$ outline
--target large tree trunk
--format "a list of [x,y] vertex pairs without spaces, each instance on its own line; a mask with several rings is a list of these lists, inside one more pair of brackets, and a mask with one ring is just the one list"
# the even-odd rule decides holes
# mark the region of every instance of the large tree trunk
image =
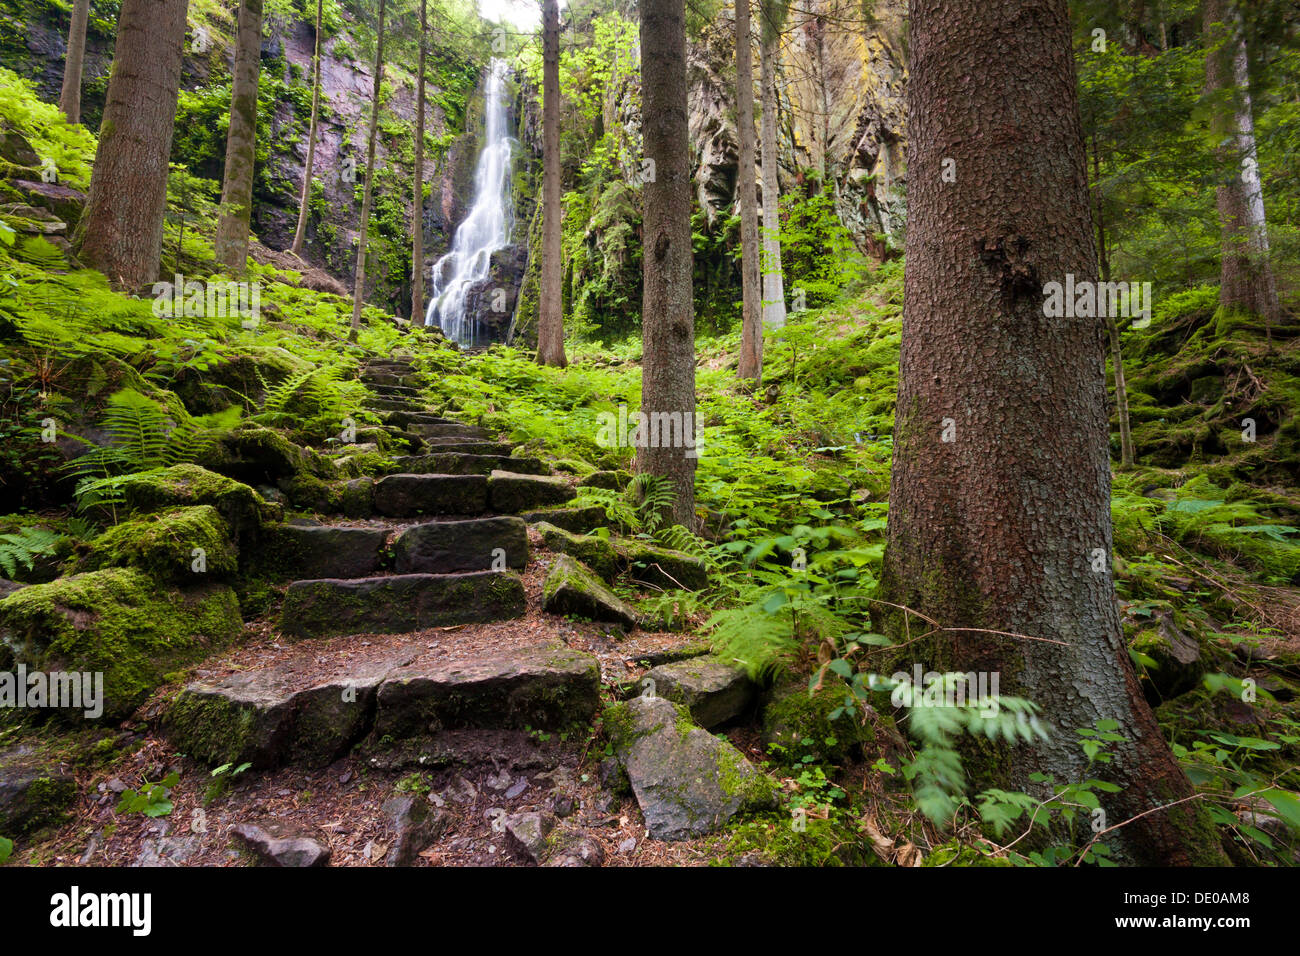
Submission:
[[537,359],[538,363],[562,367],[566,365],[563,336],[561,256],[562,221],[559,138],[559,20],[557,0],[543,0],[543,197],[542,248]]
[[735,9],[737,88],[737,118],[739,154],[737,188],[741,225],[742,267],[742,333],[738,372],[739,377],[761,381],[763,343],[761,291],[760,248],[756,194],[756,173],[750,0],[736,0]]
[[239,13],[237,47],[233,71],[230,117],[221,203],[214,244],[216,259],[232,274],[242,274],[246,266],[250,226],[255,152],[263,10],[263,0],[242,0]]
[[304,243],[308,214],[314,165],[315,148],[319,115],[319,108],[321,77],[321,56],[323,0],[317,0],[317,6],[315,26],[315,42],[313,60],[313,91],[311,116],[309,125],[307,153],[302,189],[300,195],[300,210],[291,250],[295,254],[300,254]]
[[760,62],[761,108],[762,205],[763,215],[763,323],[765,328],[783,328],[786,322],[786,313],[781,257],[779,210],[779,145],[777,127],[776,61],[778,57],[780,37],[771,0],[765,0],[760,7],[762,11]]
[[427,55],[427,0],[420,0],[420,31],[417,80],[416,117],[413,202],[412,281],[412,324],[422,324],[424,320],[424,263],[423,240],[424,219],[423,206],[423,181],[425,109],[425,75]]
[[[643,375],[641,412],[647,416],[658,413],[696,424],[695,360],[692,276],[690,151],[688,129],[684,0],[643,0],[640,29],[643,109],[643,144],[645,158],[654,161],[654,175],[645,183],[643,193]],[[656,447],[640,447],[637,458],[637,471],[668,479],[676,495],[668,517],[673,522],[694,528],[694,482],[696,463],[693,449],[682,448],[680,443],[665,442]]]
[[1223,169],[1217,195],[1222,242],[1220,305],[1225,311],[1250,313],[1262,317],[1269,330],[1281,315],[1275,281],[1269,259],[1269,246],[1262,187],[1258,166],[1249,81],[1247,46],[1240,12],[1230,0],[1204,0],[1204,34],[1206,46],[1206,81],[1209,95],[1213,98],[1211,127],[1218,144],[1218,153]]
[[114,282],[133,290],[157,281],[160,260],[170,152],[181,72],[188,0],[123,0],[119,16],[117,39],[86,210],[77,231],[78,255],[81,261],[105,273]]
[[378,13],[377,40],[372,101],[369,122],[366,169],[364,179],[362,208],[360,218],[351,323],[350,341],[357,342],[364,299],[365,274],[376,147],[378,114],[379,110],[383,72],[383,58],[386,0],[380,0]]
[[89,0],[74,0],[68,38],[63,81],[60,102],[60,108],[69,123],[80,123],[80,102],[89,5]]
[[[900,381],[882,598],[934,618],[945,630],[904,652],[927,670],[1000,673],[1001,691],[1034,699],[1055,729],[1050,742],[969,753],[966,765],[975,785],[1044,792],[1029,775],[1042,772],[1062,783],[1102,775],[1122,786],[1121,792],[1102,796],[1108,826],[1193,794],[1139,689],[1124,642],[1109,570],[1092,571],[1095,548],[1111,555],[1110,486],[1102,319],[1045,317],[1044,283],[1098,279],[1071,45],[1068,0],[910,0],[909,131],[909,208]],[[1216,836],[1194,801],[1153,811],[1104,836],[1117,860],[1154,865],[1223,861]],[[1088,767],[1074,732],[1112,718],[1125,738],[1110,765]],[[942,181],[945,157],[956,160],[956,182]],[[1006,637],[969,629],[988,629],[1027,637]],[[903,634],[896,611],[887,626]]]

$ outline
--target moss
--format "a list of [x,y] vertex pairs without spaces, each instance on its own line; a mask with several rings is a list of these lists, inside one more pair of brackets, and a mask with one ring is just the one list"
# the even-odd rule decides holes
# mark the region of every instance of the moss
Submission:
[[887,865],[866,846],[862,837],[842,813],[833,813],[826,819],[809,816],[802,820],[801,829],[796,828],[789,814],[771,813],[739,824],[732,828],[724,856],[714,861],[714,865],[734,865],[741,862],[748,863],[755,856],[768,865],[797,867],[882,866]]
[[[197,580],[196,574],[204,573],[220,577],[234,574],[237,569],[237,552],[220,515],[211,505],[201,505],[127,521],[109,529],[88,544],[88,552],[76,562],[76,571],[90,571],[113,567],[136,567],[162,579],[190,582]],[[204,571],[195,571],[195,549],[203,549]]]
[[863,745],[872,743],[874,737],[869,728],[862,726],[854,717],[842,714],[832,721],[829,714],[844,705],[844,691],[831,683],[811,695],[802,683],[783,687],[775,691],[763,711],[762,730],[764,743],[773,748],[777,759],[796,764],[805,754],[811,754],[818,763],[842,764],[861,754]]
[[957,866],[955,867],[1010,867],[1015,865],[1009,858],[989,856],[974,846],[962,843],[956,838],[947,843],[937,847],[924,857],[921,866],[928,867]]
[[30,833],[46,827],[61,825],[67,818],[69,806],[77,796],[75,780],[67,776],[39,776],[29,782],[18,799],[9,803],[7,812],[0,812],[0,834],[16,835]]
[[238,603],[230,587],[212,584],[181,591],[165,587],[140,570],[112,568],[81,574],[25,588],[0,603],[0,627],[9,633],[16,659],[43,671],[99,672],[103,674],[106,719],[124,718],[160,684],[167,673],[196,660],[237,635],[241,627]]
[[264,500],[249,486],[196,465],[185,464],[130,476],[122,485],[128,509],[136,513],[148,513],[180,507],[211,505],[220,514],[236,541],[242,542],[255,540],[263,524],[279,519],[282,515],[277,508]]
[[293,507],[306,510],[325,513],[336,513],[343,510],[345,484],[337,481],[331,482],[307,473],[300,473],[279,482],[278,486]]
[[618,554],[610,541],[600,537],[573,533],[548,522],[540,521],[534,527],[540,532],[547,547],[554,551],[570,555],[589,567],[606,581],[612,581],[618,574]]

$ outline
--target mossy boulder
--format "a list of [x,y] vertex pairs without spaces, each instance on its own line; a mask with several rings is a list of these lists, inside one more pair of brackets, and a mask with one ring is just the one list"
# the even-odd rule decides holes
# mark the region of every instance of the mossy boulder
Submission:
[[569,555],[585,565],[607,582],[613,581],[619,570],[619,554],[609,539],[593,535],[577,534],[543,520],[534,526],[541,534],[547,547],[554,551]]
[[551,614],[574,615],[597,621],[610,621],[631,629],[637,622],[637,613],[605,586],[593,571],[569,555],[559,554],[552,566],[543,585],[543,609]]
[[641,697],[607,708],[602,722],[616,756],[626,772],[652,838],[666,840],[686,839],[716,830],[737,814],[775,808],[776,784],[750,764],[733,745],[695,726],[685,708],[658,697]]
[[310,473],[302,472],[280,480],[277,486],[294,508],[321,513],[337,513],[342,511],[346,484],[341,481],[328,481]]
[[210,505],[220,514],[235,540],[241,543],[255,540],[264,524],[281,520],[282,508],[266,501],[247,485],[193,464],[182,464],[129,476],[121,486],[127,507],[133,513],[150,513],[182,507]]
[[807,685],[800,682],[781,686],[772,691],[763,709],[762,722],[762,740],[774,756],[784,762],[798,763],[804,755],[810,755],[819,763],[841,764],[859,755],[863,745],[875,740],[872,731],[858,722],[857,717],[839,713],[833,720],[830,715],[843,707],[845,696],[843,689],[828,685],[810,694]]
[[237,571],[237,550],[219,513],[211,505],[199,505],[126,521],[107,530],[88,544],[88,552],[76,561],[76,570],[83,572],[115,567],[136,567],[158,578],[193,584],[204,574],[220,577],[232,575]]
[[211,445],[202,458],[201,464],[208,469],[249,485],[270,484],[304,471],[326,477],[332,475],[333,465],[291,442],[275,430],[258,425],[247,425],[232,430]]
[[592,487],[617,491],[623,491],[631,481],[631,474],[621,469],[610,471],[596,471],[581,478],[577,483],[578,487]]
[[522,512],[518,516],[532,525],[544,522],[571,532],[583,534],[589,533],[598,528],[607,526],[609,522],[605,509],[597,505],[585,505],[587,506],[551,508]]
[[644,676],[653,681],[656,694],[687,707],[693,719],[703,727],[710,729],[734,720],[749,710],[756,696],[757,688],[743,669],[711,654],[657,666]]
[[38,755],[30,747],[19,746],[0,753],[0,834],[11,837],[61,823],[66,817],[68,807],[76,797],[76,779],[63,768]]
[[703,590],[707,585],[707,568],[702,559],[684,553],[636,541],[620,541],[617,545],[620,558],[630,577],[635,581],[664,589]]
[[1173,613],[1162,613],[1153,619],[1129,641],[1130,649],[1140,655],[1139,677],[1148,700],[1154,705],[1197,688],[1215,658],[1224,656],[1201,638],[1193,623]]
[[0,602],[0,640],[11,648],[14,659],[32,670],[103,673],[104,716],[112,721],[126,717],[169,675],[236,637],[242,627],[239,605],[229,586],[209,582],[182,590],[164,586],[144,572],[133,568],[112,568],[75,575],[22,589]]

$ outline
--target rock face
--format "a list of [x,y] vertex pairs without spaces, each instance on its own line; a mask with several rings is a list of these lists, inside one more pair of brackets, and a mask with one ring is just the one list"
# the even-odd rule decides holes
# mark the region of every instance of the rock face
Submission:
[[775,806],[774,785],[753,767],[734,746],[693,725],[687,715],[670,702],[660,697],[639,697],[606,710],[604,721],[617,757],[626,772],[652,838],[666,840],[686,839],[716,830],[738,813]]
[[[865,30],[852,24],[861,17],[861,5],[852,0],[812,0],[791,13],[781,51],[782,76],[777,83],[781,109],[781,193],[794,189],[796,172],[807,167],[823,171],[834,187],[836,211],[862,251],[880,255],[885,249],[876,236],[886,235],[891,246],[901,247],[905,199],[904,121],[905,111],[904,0],[877,0],[871,5],[870,24]],[[711,222],[732,213],[738,161],[734,95],[734,22],[725,11],[689,46],[689,120],[695,164],[693,175],[701,207]]]

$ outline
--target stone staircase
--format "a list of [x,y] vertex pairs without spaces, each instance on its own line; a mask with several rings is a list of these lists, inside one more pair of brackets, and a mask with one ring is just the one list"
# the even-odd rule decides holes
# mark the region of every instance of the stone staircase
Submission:
[[600,707],[600,666],[595,656],[566,647],[549,629],[510,630],[530,606],[524,575],[531,563],[527,517],[573,518],[560,507],[576,495],[572,487],[537,458],[516,457],[487,430],[438,415],[424,404],[412,364],[387,358],[370,362],[360,376],[375,396],[370,405],[388,425],[418,437],[424,452],[395,459],[393,473],[350,481],[346,524],[303,518],[278,527],[257,560],[287,584],[276,624],[280,639],[251,663],[204,674],[184,689],[163,718],[163,731],[181,751],[211,763],[250,762],[259,770],[287,764],[322,766],[340,757],[365,740],[373,747],[415,738],[429,740],[446,731],[563,730],[589,725]]

